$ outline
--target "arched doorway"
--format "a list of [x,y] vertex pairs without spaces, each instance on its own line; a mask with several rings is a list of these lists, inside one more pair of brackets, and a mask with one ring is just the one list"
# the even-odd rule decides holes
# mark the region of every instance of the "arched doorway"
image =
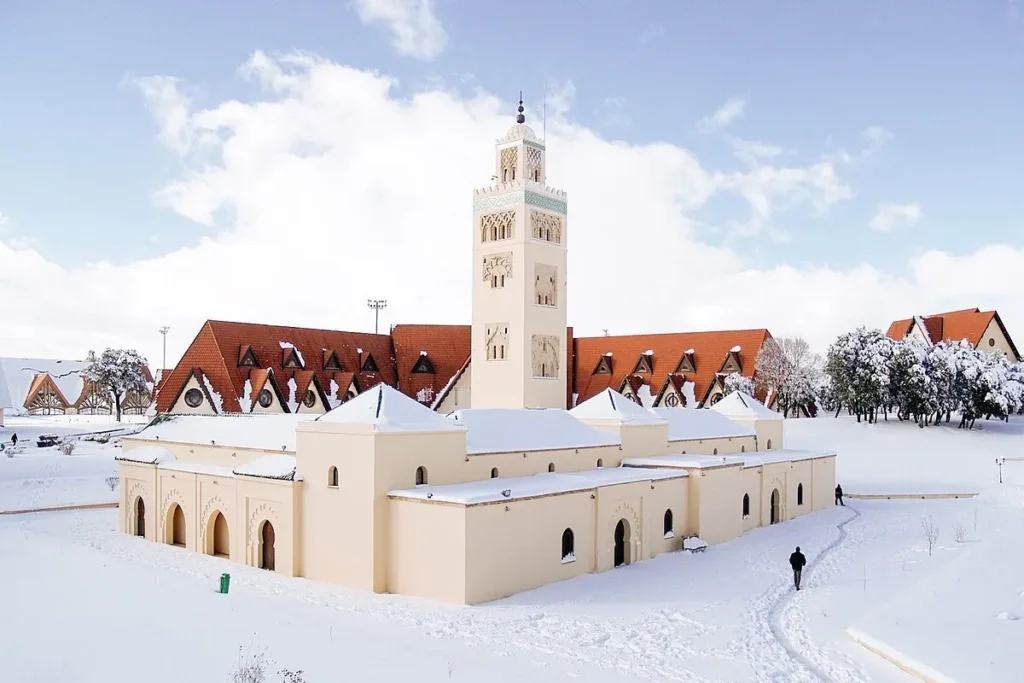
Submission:
[[229,558],[230,554],[230,538],[229,529],[225,516],[218,510],[209,521],[207,529],[205,553],[220,557]]
[[259,568],[266,569],[271,571],[275,571],[275,531],[270,521],[265,521],[262,526],[260,536],[259,561]]
[[630,524],[624,519],[620,519],[616,526],[614,534],[614,566],[617,567],[630,564],[631,560],[630,542],[631,534]]
[[136,499],[135,508],[135,535],[139,537],[145,537],[145,505],[141,496]]
[[172,545],[182,547],[186,547],[186,522],[183,510],[177,503],[173,504],[168,516],[169,517],[168,524],[169,528],[165,530],[165,540]]
[[773,489],[770,499],[770,524],[775,524],[781,521],[780,508],[780,494],[778,489]]

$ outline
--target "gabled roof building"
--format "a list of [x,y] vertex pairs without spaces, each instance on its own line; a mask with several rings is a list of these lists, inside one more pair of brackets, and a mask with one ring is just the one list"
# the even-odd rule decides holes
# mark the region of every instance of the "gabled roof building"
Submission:
[[907,319],[894,321],[888,328],[887,335],[893,339],[900,340],[909,337],[916,337],[931,345],[941,341],[954,342],[965,340],[978,350],[1001,353],[1013,362],[1020,362],[1022,358],[1000,317],[997,311],[981,311],[978,307],[924,316],[916,316]]

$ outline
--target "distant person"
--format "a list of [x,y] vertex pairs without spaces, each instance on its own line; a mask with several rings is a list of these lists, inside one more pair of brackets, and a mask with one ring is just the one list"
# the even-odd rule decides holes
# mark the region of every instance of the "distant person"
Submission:
[[845,506],[843,499],[843,491],[841,485],[837,485],[835,491],[835,504],[838,505]]
[[791,554],[789,561],[794,573],[794,581],[796,590],[799,591],[800,587],[802,570],[806,563],[806,558],[802,553],[799,546],[797,546],[794,553]]
[[12,433],[11,442],[12,442],[12,446],[17,446],[18,441],[18,437],[16,433]]

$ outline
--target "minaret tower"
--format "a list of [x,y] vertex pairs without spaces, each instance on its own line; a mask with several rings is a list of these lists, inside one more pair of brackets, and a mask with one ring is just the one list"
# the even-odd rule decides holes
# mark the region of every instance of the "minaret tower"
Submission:
[[472,335],[471,368],[471,407],[476,408],[567,408],[567,365],[566,264],[566,193],[545,185],[546,145],[525,122],[521,93],[516,122],[496,143],[494,186],[474,191]]

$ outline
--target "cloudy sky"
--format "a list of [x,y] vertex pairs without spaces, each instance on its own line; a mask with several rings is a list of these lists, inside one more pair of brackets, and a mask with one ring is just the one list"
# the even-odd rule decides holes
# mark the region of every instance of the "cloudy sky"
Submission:
[[367,297],[389,299],[381,322],[469,322],[472,189],[490,184],[494,140],[512,123],[518,91],[523,89],[529,123],[547,135],[549,183],[569,191],[569,320],[581,334],[657,332],[766,326],[777,336],[801,334],[818,347],[855,325],[885,326],[893,318],[972,306],[999,309],[1011,331],[1024,330],[1024,194],[1021,190],[1024,8],[1001,0],[937,4],[928,0],[797,3],[722,3],[626,1],[359,0],[137,3],[43,0],[0,7],[0,355],[77,357],[108,346],[134,346],[159,365],[161,325],[169,325],[168,358],[173,363],[209,317],[365,331],[374,327]]

